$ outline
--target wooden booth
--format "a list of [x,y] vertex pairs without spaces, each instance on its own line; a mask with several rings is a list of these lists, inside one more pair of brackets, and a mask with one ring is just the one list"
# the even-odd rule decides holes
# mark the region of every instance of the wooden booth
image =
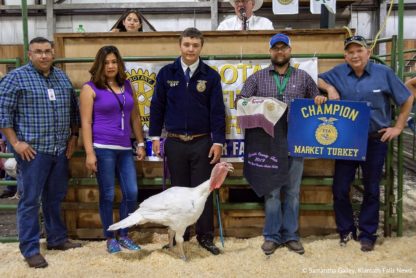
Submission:
[[[292,45],[292,54],[328,54],[343,53],[343,41],[348,35],[345,29],[320,29],[318,30],[285,30],[236,32],[232,31],[218,32],[204,32],[205,41],[202,52],[203,56],[262,54],[269,54],[268,42],[271,36],[281,31],[290,36]],[[123,57],[139,56],[144,57],[167,56],[179,56],[179,32],[146,32],[142,33],[67,33],[55,34],[57,58],[94,58],[100,46],[112,44],[118,47]],[[325,234],[336,231],[332,208],[331,178],[333,173],[334,164],[332,160],[307,159],[305,163],[304,177],[301,190],[300,235],[317,234]],[[63,208],[63,213],[70,235],[79,238],[102,238],[101,224],[98,212],[98,189],[95,179],[90,177],[84,166],[85,160],[81,151],[70,163],[71,183]],[[263,200],[256,197],[242,177],[242,163],[233,163],[236,170],[220,190],[220,200],[222,207],[222,220],[225,236],[248,237],[261,235],[264,219],[262,204]],[[162,190],[162,171],[161,162],[146,161],[142,163],[137,163],[140,201],[149,196]],[[72,81],[76,88],[80,88],[84,82],[88,81],[91,62],[62,63],[62,66]],[[318,66],[320,73],[343,61],[331,59],[319,59]],[[141,231],[167,231],[162,227],[149,224],[137,228]],[[117,208],[122,196],[118,188],[115,205]],[[119,211],[114,210],[115,218]]]

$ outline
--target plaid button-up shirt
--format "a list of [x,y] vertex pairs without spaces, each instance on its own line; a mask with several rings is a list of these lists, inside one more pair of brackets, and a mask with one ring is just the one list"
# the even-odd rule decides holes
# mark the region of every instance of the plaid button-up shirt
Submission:
[[[35,69],[31,62],[13,71],[4,77],[0,82],[0,128],[12,128],[16,133],[18,140],[27,142],[38,152],[55,155],[62,153],[66,148],[68,139],[70,135],[70,128],[79,126],[80,122],[79,109],[75,92],[69,79],[64,72],[57,68],[52,67],[49,75],[46,77]],[[48,89],[52,89],[56,99],[51,101],[48,93]]]
[[[270,66],[251,75],[246,81],[241,92],[237,97],[236,101],[241,98],[248,98],[252,96],[268,97],[272,97],[284,102],[287,104],[289,109],[292,100],[298,98],[313,98],[319,94],[319,90],[316,84],[308,73],[303,70],[292,68],[292,72],[285,89],[282,95],[279,95],[274,77],[274,66],[270,64]],[[284,75],[278,75],[280,82],[283,82]]]

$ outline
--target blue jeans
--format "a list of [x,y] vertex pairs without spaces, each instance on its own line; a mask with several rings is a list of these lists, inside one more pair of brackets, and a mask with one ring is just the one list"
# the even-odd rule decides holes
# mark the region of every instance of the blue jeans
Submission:
[[379,185],[382,175],[383,167],[388,145],[378,139],[369,139],[368,142],[366,157],[366,161],[336,160],[335,169],[333,191],[335,218],[338,231],[342,237],[350,232],[356,235],[356,229],[354,225],[353,215],[353,211],[349,195],[350,191],[350,187],[355,177],[357,167],[361,166],[362,170],[364,189],[364,195],[359,217],[359,228],[360,232],[359,239],[364,239],[375,243],[379,219],[380,195]]
[[60,216],[61,210],[61,203],[65,196],[67,191],[68,181],[68,161],[65,155],[65,152],[58,155],[50,155],[37,152],[33,160],[29,161],[23,160],[18,156],[16,156],[21,173],[19,177],[22,181],[18,188],[21,195],[18,205],[17,213],[18,233],[20,245],[20,250],[24,257],[29,257],[39,253],[39,239],[40,235],[39,218],[39,209],[41,200],[48,246],[55,246],[64,243],[67,239],[67,230]]
[[[120,220],[126,218],[131,213],[135,211],[137,204],[138,192],[136,170],[131,150],[117,150],[111,149],[95,148],[95,151],[97,159],[97,177],[99,188],[99,210],[103,228],[103,233],[106,238],[114,238],[116,233],[107,231],[108,227],[113,224],[113,203],[115,191],[115,178],[118,178],[123,197],[119,210]],[[119,236],[127,236],[128,230],[127,228],[119,231]]]
[[[289,181],[287,185],[273,191],[266,195],[265,196],[265,225],[263,231],[264,240],[275,242],[281,244],[293,240],[299,241],[299,237],[297,233],[298,229],[299,199],[300,186],[303,172],[303,163],[304,159],[300,157],[289,157]],[[280,196],[281,191],[284,195],[284,199],[281,203]]]

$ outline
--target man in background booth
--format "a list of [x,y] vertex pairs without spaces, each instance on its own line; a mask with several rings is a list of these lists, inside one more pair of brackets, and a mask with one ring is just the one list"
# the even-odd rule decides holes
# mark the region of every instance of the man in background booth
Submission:
[[234,7],[235,15],[228,18],[221,22],[216,30],[222,31],[220,30],[273,30],[273,23],[267,18],[253,15],[253,12],[259,10],[263,3],[263,0],[229,0],[230,4]]

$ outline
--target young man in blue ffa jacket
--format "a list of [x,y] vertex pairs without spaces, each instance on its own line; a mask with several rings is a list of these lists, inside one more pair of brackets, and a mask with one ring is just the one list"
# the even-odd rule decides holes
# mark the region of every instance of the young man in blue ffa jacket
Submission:
[[[164,152],[167,158],[167,163],[171,176],[171,181],[173,186],[195,187],[209,179],[213,164],[217,163],[221,156],[223,143],[225,142],[225,110],[220,77],[218,73],[203,62],[199,57],[204,41],[202,33],[197,28],[188,28],[180,34],[179,43],[181,55],[174,63],[167,65],[160,70],[157,76],[156,85],[150,108],[150,120],[149,135],[152,139],[152,146],[154,153],[160,155],[160,138],[163,126],[166,130],[167,136],[164,146]],[[207,201],[203,212],[196,225],[197,240],[201,246],[217,256],[221,251],[213,244],[213,205],[212,194]],[[189,230],[184,237],[189,240]]]
[[[380,195],[379,185],[387,152],[388,142],[399,135],[405,126],[407,118],[412,107],[413,97],[401,81],[390,68],[383,65],[373,63],[369,61],[371,53],[364,38],[360,36],[353,36],[346,39],[344,43],[344,55],[346,63],[341,64],[326,72],[319,75],[318,86],[329,94],[327,98],[356,101],[365,101],[370,103],[371,110],[367,149],[365,161],[337,160],[335,164],[335,169],[333,185],[333,193],[335,217],[338,231],[340,235],[340,245],[345,246],[350,239],[357,239],[357,233],[353,217],[353,212],[349,196],[350,186],[354,179],[357,166],[361,166],[362,170],[364,189],[364,195],[359,217],[358,229],[360,233],[358,237],[363,252],[372,251],[376,242],[379,219]],[[391,99],[400,107],[400,112],[395,124],[391,127]]]

